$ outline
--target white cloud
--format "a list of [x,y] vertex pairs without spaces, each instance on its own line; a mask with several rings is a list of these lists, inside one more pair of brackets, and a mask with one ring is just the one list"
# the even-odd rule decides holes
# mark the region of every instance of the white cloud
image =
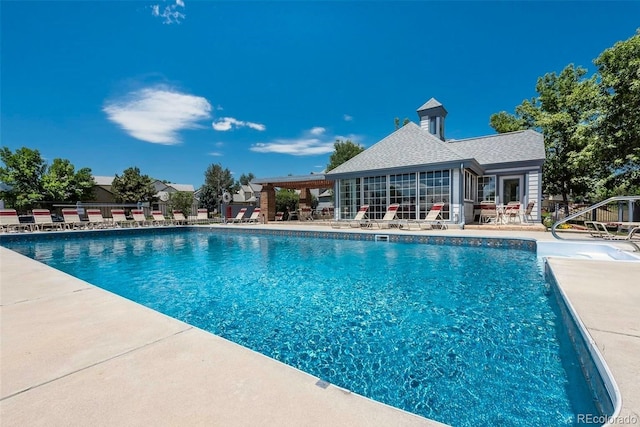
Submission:
[[318,139],[312,138],[314,139],[306,139],[290,140],[282,139],[267,143],[257,143],[250,148],[251,151],[263,153],[273,153],[288,154],[298,156],[302,156],[328,154],[333,151],[333,141],[329,142],[324,142]]
[[236,119],[231,117],[224,117],[219,119],[212,123],[213,129],[219,131],[228,131],[232,129],[232,127],[239,128],[244,127],[248,127],[255,130],[262,131],[266,129],[265,125],[257,123],[242,121]]
[[263,142],[254,144],[249,150],[262,153],[273,153],[286,154],[298,156],[322,155],[334,152],[334,144],[336,139],[340,139],[344,140],[349,139],[356,143],[356,136],[353,135],[348,137],[337,136],[320,138],[318,137],[325,134],[326,129],[321,127],[314,127],[304,133],[303,137],[292,139],[279,139],[269,142]]
[[347,114],[344,114],[343,118],[345,122],[346,121],[353,121],[353,117]]
[[214,156],[223,156],[223,154],[219,152],[210,152],[206,154],[209,154],[207,155]]
[[164,5],[163,9],[161,4],[156,4],[151,6],[151,10],[152,16],[162,18],[163,24],[168,24],[181,23],[181,21],[185,19],[186,15],[178,10],[179,7],[184,9],[185,5],[184,0],[175,0],[176,3],[165,6]]
[[177,132],[182,130],[200,128],[199,121],[210,118],[211,105],[205,98],[182,93],[162,87],[151,87],[132,92],[122,99],[108,100],[103,109],[111,121],[117,124],[133,137],[146,142],[169,145],[181,143]]

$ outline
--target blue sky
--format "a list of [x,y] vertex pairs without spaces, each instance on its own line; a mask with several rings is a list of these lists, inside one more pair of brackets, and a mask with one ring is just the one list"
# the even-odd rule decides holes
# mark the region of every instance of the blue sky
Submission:
[[327,164],[336,139],[348,139],[368,147],[394,131],[394,117],[418,121],[416,109],[433,96],[447,108],[446,137],[458,139],[495,133],[488,124],[490,115],[502,110],[510,112],[523,100],[535,96],[536,79],[548,72],[558,72],[571,63],[596,71],[591,61],[617,41],[629,39],[640,25],[640,2],[522,1],[518,2],[334,1],[234,1],[156,0],[148,1],[4,1],[0,2],[1,29],[1,137],[3,146],[37,148],[48,162],[58,157],[69,159],[77,168],[90,167],[94,175],[117,175],[133,165],[151,177],[200,187],[209,164],[220,163],[237,177],[250,172],[260,178],[321,172]]

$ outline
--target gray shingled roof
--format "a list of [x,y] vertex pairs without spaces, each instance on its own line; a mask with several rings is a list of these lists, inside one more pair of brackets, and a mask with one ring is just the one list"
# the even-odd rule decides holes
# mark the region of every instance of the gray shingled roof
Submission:
[[423,130],[416,123],[410,122],[393,133],[341,165],[327,173],[328,177],[334,174],[373,170],[396,168],[436,163],[443,163],[467,159],[456,152],[450,144],[442,141],[438,138]]
[[543,161],[545,158],[543,135],[537,132],[530,130],[519,131],[454,141],[449,142],[453,148],[462,155],[466,157],[472,157],[476,159],[480,165],[484,165],[530,161]]
[[442,107],[444,109],[443,105],[438,101],[434,98],[432,98],[424,104],[419,108],[417,110],[418,112],[423,110],[430,109],[438,107]]
[[329,179],[333,174],[351,173],[365,171],[391,169],[432,164],[437,164],[475,159],[481,165],[486,165],[519,162],[537,161],[542,162],[545,158],[543,136],[535,131],[528,130],[461,140],[444,142],[423,129],[411,122],[338,167],[326,174]]

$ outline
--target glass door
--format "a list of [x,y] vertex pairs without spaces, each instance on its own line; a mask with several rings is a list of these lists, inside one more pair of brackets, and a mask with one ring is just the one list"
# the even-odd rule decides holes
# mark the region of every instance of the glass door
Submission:
[[500,184],[501,193],[500,197],[502,204],[506,205],[510,202],[521,202],[523,197],[522,190],[522,176],[506,176],[500,178],[501,186]]

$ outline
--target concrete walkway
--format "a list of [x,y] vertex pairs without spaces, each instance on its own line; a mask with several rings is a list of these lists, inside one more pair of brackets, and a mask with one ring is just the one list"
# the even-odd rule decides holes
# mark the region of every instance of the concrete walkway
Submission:
[[[318,379],[286,365],[105,291],[0,246],[0,318],[1,322],[0,415],[2,426],[176,426],[284,426],[435,426],[441,424],[370,400],[331,385],[318,384]],[[550,262],[558,280],[580,314],[605,357],[622,391],[624,407],[622,415],[638,418],[640,399],[637,379],[640,375],[640,327],[636,309],[640,304],[640,290],[636,278],[640,277],[640,263],[623,263],[555,259]],[[447,235],[516,237],[550,239],[549,232],[448,230]],[[314,225],[306,229],[330,230],[327,226]]]

